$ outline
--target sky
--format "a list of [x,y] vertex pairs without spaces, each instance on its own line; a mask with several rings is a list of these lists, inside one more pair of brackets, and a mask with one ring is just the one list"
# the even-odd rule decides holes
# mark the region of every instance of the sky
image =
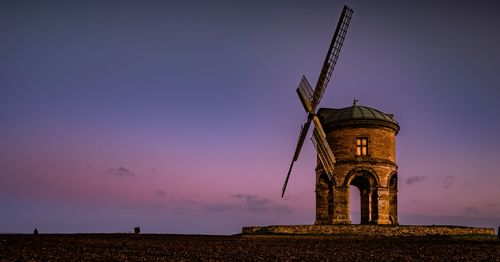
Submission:
[[[30,233],[36,226],[41,233],[104,232],[130,232],[136,226],[149,233],[223,234],[239,233],[242,226],[278,224],[312,224],[315,218],[315,151],[308,138],[290,178],[285,198],[281,199],[281,188],[289,166],[300,127],[307,117],[295,91],[303,74],[313,83],[317,78],[343,5],[348,3],[354,13],[335,71],[319,107],[340,108],[350,106],[355,97],[360,104],[394,114],[401,127],[397,140],[397,157],[399,181],[398,207],[400,224],[443,224],[500,227],[500,172],[497,165],[500,154],[500,44],[500,4],[496,1],[194,1],[6,1],[0,4],[0,232]],[[353,221],[359,220],[359,206],[353,205]]]

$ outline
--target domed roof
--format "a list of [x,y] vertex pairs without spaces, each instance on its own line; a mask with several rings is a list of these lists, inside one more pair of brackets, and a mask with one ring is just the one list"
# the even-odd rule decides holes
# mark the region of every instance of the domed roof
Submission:
[[340,126],[353,125],[373,125],[373,124],[385,126],[392,128],[397,132],[399,131],[399,125],[394,119],[392,114],[388,114],[376,109],[364,106],[356,105],[355,102],[352,106],[338,109],[324,108],[319,109],[318,114],[317,114],[321,121],[325,129],[328,129]]

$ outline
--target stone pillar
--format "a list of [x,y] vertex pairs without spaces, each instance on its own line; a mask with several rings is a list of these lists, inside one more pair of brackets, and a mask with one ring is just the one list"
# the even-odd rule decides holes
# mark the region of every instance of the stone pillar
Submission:
[[316,219],[315,224],[328,224],[330,221],[328,211],[328,189],[316,189]]
[[397,203],[397,190],[391,189],[389,192],[389,203],[390,207],[389,214],[389,218],[391,222],[391,224],[398,225]]
[[368,224],[371,220],[371,193],[369,189],[360,189],[361,211],[361,224]]
[[376,223],[379,224],[391,224],[391,222],[389,219],[390,204],[389,203],[389,189],[380,187],[377,190],[378,204],[377,206],[378,210],[377,214],[378,216]]
[[333,198],[335,205],[334,204],[333,220],[333,224],[349,224],[351,223],[349,215],[350,210],[349,209],[349,188],[347,187],[334,187],[333,192]]
[[328,212],[329,224],[333,224],[334,211],[335,201],[334,203],[333,192],[333,185],[331,184],[329,185],[328,196]]
[[378,188],[376,187],[370,187],[371,204],[371,218],[370,223],[375,224],[377,224],[378,218]]

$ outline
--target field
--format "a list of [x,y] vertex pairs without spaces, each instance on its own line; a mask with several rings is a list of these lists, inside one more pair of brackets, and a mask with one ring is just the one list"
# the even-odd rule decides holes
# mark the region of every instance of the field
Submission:
[[98,261],[200,261],[305,261],[447,261],[451,260],[468,261],[500,261],[500,240],[492,238],[463,237],[459,238],[437,237],[407,237],[393,238],[387,237],[311,236],[274,236],[270,235],[254,236],[215,236],[193,235],[128,234],[43,234],[39,235],[0,235],[0,261],[73,261],[77,260]]

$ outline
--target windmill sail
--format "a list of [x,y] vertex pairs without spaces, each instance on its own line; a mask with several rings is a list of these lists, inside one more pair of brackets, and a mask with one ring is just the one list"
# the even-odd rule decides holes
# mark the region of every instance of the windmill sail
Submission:
[[330,80],[346,35],[353,11],[350,7],[344,6],[343,10],[338,23],[326,56],[317,82],[314,91],[312,89],[304,75],[297,89],[298,95],[308,115],[308,119],[301,129],[296,147],[282,190],[282,198],[284,195],[295,160],[296,162],[299,155],[310,125],[313,119],[316,127],[313,134],[313,143],[316,148],[319,157],[329,177],[333,174],[333,169],[335,162],[334,156],[326,140],[326,136],[316,115],[315,111]]
[[313,109],[312,108],[312,104],[313,91],[310,85],[305,76],[303,76],[298,88],[296,90],[303,105],[306,112],[310,113],[314,113]]
[[311,123],[311,119],[309,117],[305,124],[301,127],[301,129],[297,143],[293,158],[288,171],[284,184],[282,188],[282,196],[283,198],[285,192],[290,175],[295,161],[297,161],[299,155],[304,142]]
[[352,17],[353,10],[345,5],[338,23],[334,34],[326,57],[316,85],[312,99],[312,110],[314,111],[316,107],[319,103],[333,73],[333,70],[337,62],[339,55],[341,49],[346,35],[349,24]]
[[335,162],[335,158],[333,153],[326,139],[326,136],[319,120],[317,116],[314,116],[313,121],[315,125],[315,129],[313,131],[313,135],[312,140],[313,144],[317,151],[317,154],[329,178],[333,175],[334,166]]

